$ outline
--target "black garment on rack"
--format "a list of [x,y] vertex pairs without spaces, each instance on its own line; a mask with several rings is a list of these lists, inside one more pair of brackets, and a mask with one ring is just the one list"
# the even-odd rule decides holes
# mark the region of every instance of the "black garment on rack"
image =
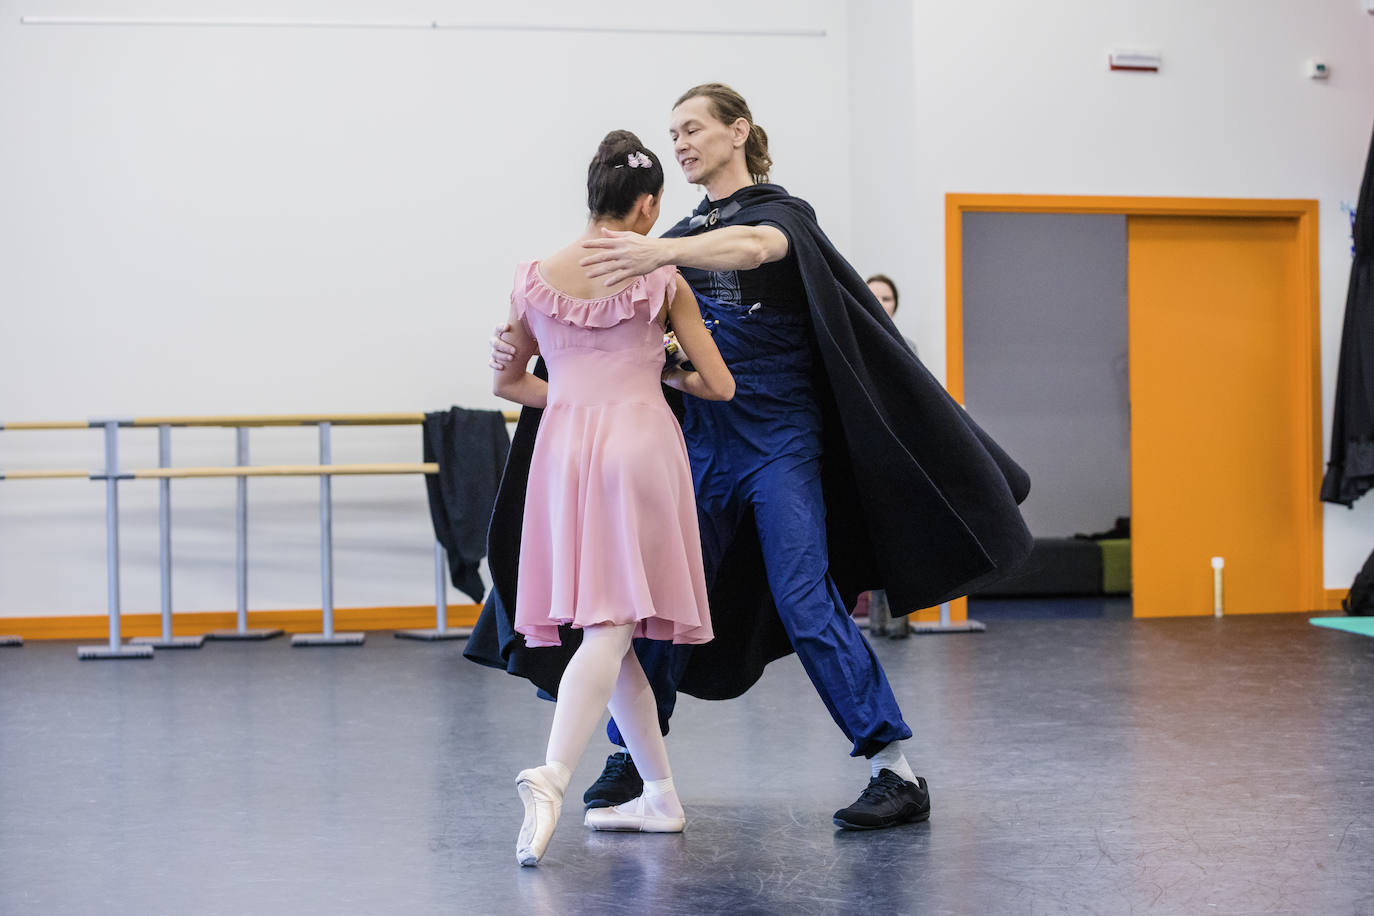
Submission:
[[423,427],[423,457],[425,462],[438,462],[439,472],[426,477],[429,505],[436,537],[447,552],[452,584],[479,603],[484,599],[485,589],[478,572],[479,563],[485,555],[487,529],[511,441],[501,411],[465,409],[454,407],[449,410],[426,413]]
[[1328,468],[1321,487],[1320,498],[1324,501],[1352,506],[1353,502],[1374,486],[1374,143],[1372,139],[1353,223],[1353,259],[1342,336],[1332,423],[1332,435]]

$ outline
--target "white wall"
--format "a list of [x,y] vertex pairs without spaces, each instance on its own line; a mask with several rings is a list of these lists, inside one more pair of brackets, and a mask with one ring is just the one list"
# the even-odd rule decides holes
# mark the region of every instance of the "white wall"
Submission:
[[916,117],[916,96],[912,70],[912,36],[915,26],[915,3],[889,0],[853,0],[848,4],[850,97],[849,120],[851,170],[849,180],[853,216],[851,260],[864,277],[881,272],[896,282],[900,296],[896,322],[915,343],[923,359],[938,350],[943,365],[944,335],[932,336],[926,319],[934,304],[921,300],[915,272],[917,239],[907,221],[913,213],[920,177],[912,167]]
[[[872,181],[892,181],[900,207],[870,201],[855,211],[857,264],[893,257],[873,239],[899,239],[909,259],[891,270],[904,284],[899,326],[920,340],[944,341],[944,196],[950,192],[1310,198],[1320,201],[1323,446],[1329,445],[1329,421],[1350,258],[1348,221],[1339,203],[1355,201],[1374,118],[1374,19],[1359,0],[1274,0],[1267,2],[1168,0],[1055,0],[1037,4],[999,0],[965,4],[922,1],[884,12],[881,4],[868,3],[869,22],[850,24],[855,40],[890,49],[896,42],[883,36],[912,19],[905,59],[914,89],[913,140],[875,163]],[[1353,509],[1325,508],[1325,581],[1328,588],[1346,588],[1374,543],[1374,500],[1365,499]],[[1106,50],[1118,45],[1157,48],[1164,54],[1158,75],[1108,72]],[[1303,61],[1317,55],[1327,60],[1332,76],[1324,83],[1303,76]],[[944,347],[922,347],[922,355],[938,375],[944,373]],[[904,188],[914,183],[909,208]]]
[[[670,104],[690,84],[721,79],[745,93],[779,153],[775,178],[811,199],[836,242],[848,242],[846,132],[817,130],[815,112],[847,110],[845,8],[821,1],[695,2],[689,14],[663,4],[529,2],[475,7],[453,2],[120,2],[0,1],[0,422],[157,414],[267,413],[497,407],[485,365],[488,329],[504,315],[513,265],[574,237],[585,220],[585,165],[607,129],[630,128],[664,157]],[[0,616],[101,612],[105,606],[103,496],[95,482],[0,482]],[[335,483],[339,606],[432,602],[431,531],[419,478],[356,479]],[[251,607],[319,607],[316,482],[312,480],[251,482]],[[179,609],[231,609],[234,595],[232,482],[210,481],[174,485],[176,596]],[[131,613],[158,609],[155,487],[123,485],[124,608]],[[252,18],[505,25],[509,28],[441,29],[20,25],[20,17],[90,15],[107,17]],[[99,466],[97,433],[0,432],[0,468]],[[334,449],[337,462],[419,460],[418,429],[341,430]],[[313,429],[254,432],[254,463],[314,461]],[[175,432],[177,464],[232,463],[232,431]],[[663,229],[699,199],[669,159]],[[155,433],[132,430],[122,440],[124,467],[155,465]]]

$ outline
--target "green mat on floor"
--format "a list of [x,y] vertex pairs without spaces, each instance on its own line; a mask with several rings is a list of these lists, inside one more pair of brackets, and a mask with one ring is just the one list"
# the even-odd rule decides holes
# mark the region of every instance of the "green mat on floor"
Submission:
[[1366,636],[1374,636],[1374,617],[1321,617],[1310,619],[1310,623],[1319,626],[1342,630]]
[[1101,539],[1097,541],[1102,554],[1102,589],[1106,595],[1122,595],[1131,593],[1131,541],[1127,539]]

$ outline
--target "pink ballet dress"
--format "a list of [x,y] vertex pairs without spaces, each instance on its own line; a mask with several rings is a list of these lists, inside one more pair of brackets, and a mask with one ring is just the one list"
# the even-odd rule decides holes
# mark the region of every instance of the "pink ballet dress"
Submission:
[[536,340],[549,371],[549,389],[530,463],[523,522],[515,627],[531,647],[561,645],[557,625],[636,624],[635,635],[681,643],[704,643],[712,638],[693,485],[681,429],[661,393],[660,378],[664,366],[663,331],[656,314],[675,290],[676,268],[660,268],[613,295],[593,300],[572,298],[551,287],[540,274],[537,261],[518,266],[512,298],[517,316]]

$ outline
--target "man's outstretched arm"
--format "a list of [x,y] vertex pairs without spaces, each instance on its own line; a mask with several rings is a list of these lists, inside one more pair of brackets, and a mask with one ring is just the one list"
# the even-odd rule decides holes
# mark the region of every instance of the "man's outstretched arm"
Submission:
[[688,237],[674,238],[649,238],[636,233],[602,229],[602,238],[585,240],[580,244],[590,252],[578,263],[586,268],[588,277],[605,277],[606,286],[615,286],[633,277],[645,275],[667,264],[713,271],[754,269],[765,263],[781,260],[788,252],[787,236],[773,225],[730,226]]

